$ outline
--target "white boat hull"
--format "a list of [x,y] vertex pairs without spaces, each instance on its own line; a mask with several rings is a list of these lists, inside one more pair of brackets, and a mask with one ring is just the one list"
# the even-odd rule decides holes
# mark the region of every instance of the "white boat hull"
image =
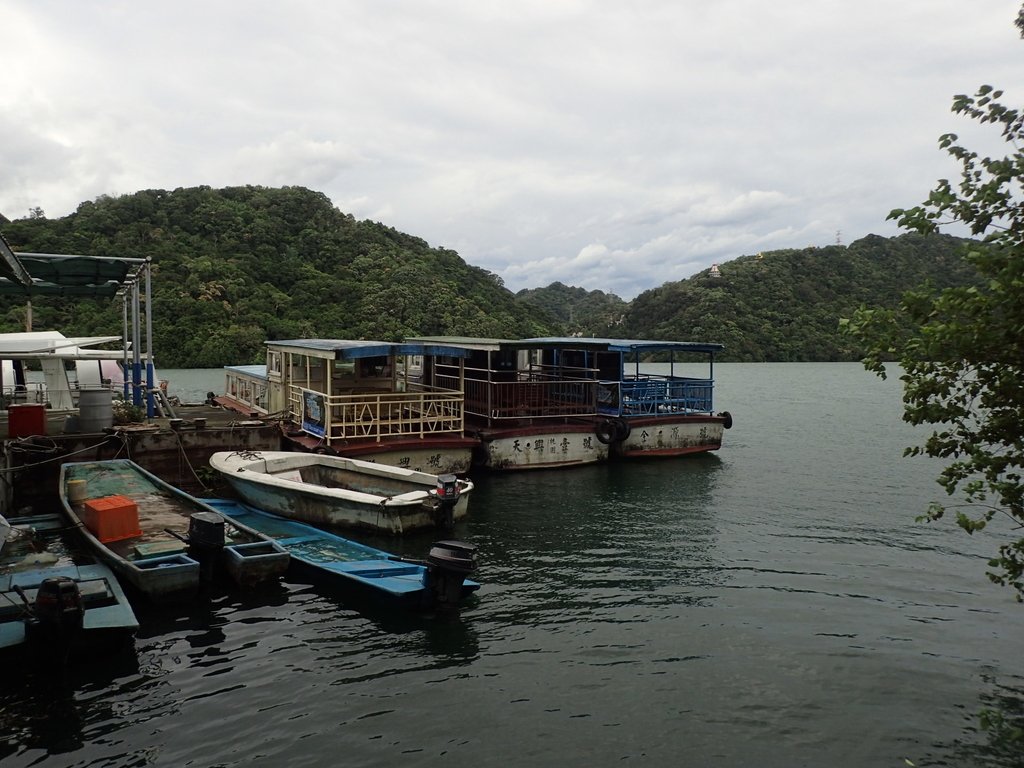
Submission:
[[419,472],[435,474],[466,474],[471,468],[473,452],[472,446],[448,447],[426,446],[413,448],[403,447],[392,450],[382,447],[378,444],[371,450],[363,452],[343,447],[339,451],[342,455],[368,462],[409,469]]
[[665,456],[677,456],[719,450],[722,443],[724,426],[722,417],[710,416],[681,416],[677,418],[665,417],[631,419],[629,433],[625,438],[615,442],[615,455],[626,458]]
[[210,460],[211,466],[220,472],[239,497],[251,506],[291,519],[326,527],[357,529],[394,534],[441,527],[466,517],[472,482],[459,479],[460,493],[450,511],[446,511],[431,492],[437,487],[438,476],[421,472],[343,457],[292,452],[268,452],[215,453]]
[[591,425],[568,425],[564,424],[502,430],[484,430],[479,433],[482,444],[478,462],[492,470],[508,471],[530,469],[556,468],[590,464],[605,461],[609,458],[609,446],[598,439]]

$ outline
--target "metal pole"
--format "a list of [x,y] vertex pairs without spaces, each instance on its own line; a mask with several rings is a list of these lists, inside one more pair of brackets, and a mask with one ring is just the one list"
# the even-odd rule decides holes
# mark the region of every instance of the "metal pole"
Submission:
[[147,262],[143,268],[145,273],[145,304],[147,367],[146,375],[147,383],[147,418],[154,418],[154,390],[155,382],[154,363],[152,345],[152,309],[151,276],[150,263],[147,258]]
[[121,288],[122,308],[122,344],[123,352],[122,357],[123,395],[125,402],[130,402],[130,379],[131,381],[128,353],[129,344],[128,323],[128,294],[126,289]]
[[140,291],[137,276],[132,285],[132,359],[133,363],[132,382],[133,389],[132,402],[134,406],[142,406],[141,377],[141,357],[140,306]]

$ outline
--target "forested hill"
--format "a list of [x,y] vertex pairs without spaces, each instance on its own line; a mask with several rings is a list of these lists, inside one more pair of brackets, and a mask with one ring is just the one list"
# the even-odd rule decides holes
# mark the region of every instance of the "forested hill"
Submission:
[[[867,237],[850,245],[769,252],[720,264],[720,278],[707,272],[647,291],[628,304],[613,294],[556,284],[511,294],[496,275],[465,263],[458,254],[376,222],[360,221],[337,210],[326,196],[303,188],[272,189],[249,186],[216,190],[204,187],[168,191],[152,190],[82,203],[74,214],[57,219],[34,216],[5,223],[2,231],[15,251],[152,258],[154,347],[160,367],[215,367],[263,360],[265,340],[312,337],[396,340],[415,335],[459,335],[516,338],[564,334],[720,342],[727,347],[722,359],[758,361],[856,360],[861,355],[839,331],[839,320],[861,305],[894,307],[903,292],[928,280],[939,287],[970,282],[974,278],[961,257],[966,241],[944,236]],[[59,329],[69,335],[118,334],[123,327],[119,302],[36,298],[32,306],[35,329]],[[0,331],[24,330],[25,301],[6,299],[0,306]]]
[[[466,264],[455,251],[431,247],[424,241],[375,222],[359,221],[337,210],[325,195],[301,188],[274,189],[250,186],[224,189],[197,188],[146,191],[84,203],[70,216],[51,220],[39,216],[10,222],[2,231],[15,251],[153,258],[154,349],[161,367],[213,367],[264,360],[264,340],[309,337],[397,340],[410,336],[452,334],[517,338],[551,334],[560,330],[534,308],[517,302],[495,274]],[[38,299],[32,302],[35,329],[59,329],[69,335],[121,334],[122,323],[119,303]],[[3,331],[24,330],[25,302],[7,301],[1,306]]]
[[929,282],[937,288],[969,284],[977,279],[972,268],[962,259],[969,241],[948,236],[909,234],[889,239],[871,235],[846,246],[784,250],[743,257],[719,265],[720,278],[707,270],[689,279],[644,292],[631,303],[619,336],[718,342],[727,347],[720,360],[750,361],[858,361],[863,354],[839,330],[839,319],[850,316],[858,306],[895,308],[904,292]]
[[579,334],[585,336],[607,337],[615,335],[614,331],[621,324],[629,305],[618,296],[598,290],[588,291],[582,288],[567,286],[560,282],[555,282],[544,288],[524,289],[515,294],[517,301],[530,305],[556,321],[564,334]]

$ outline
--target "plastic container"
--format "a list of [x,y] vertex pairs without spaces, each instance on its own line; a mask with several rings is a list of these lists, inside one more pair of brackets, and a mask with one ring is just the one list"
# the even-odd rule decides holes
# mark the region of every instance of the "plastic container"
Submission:
[[11,405],[8,410],[8,435],[10,439],[14,439],[36,435],[47,435],[47,420],[46,409],[44,404],[22,403]]
[[138,508],[135,502],[125,496],[115,495],[86,501],[84,505],[83,522],[98,540],[105,543],[141,536],[138,519]]
[[72,479],[67,482],[67,497],[70,503],[74,505],[80,504],[84,502],[88,495],[87,481],[83,479]]

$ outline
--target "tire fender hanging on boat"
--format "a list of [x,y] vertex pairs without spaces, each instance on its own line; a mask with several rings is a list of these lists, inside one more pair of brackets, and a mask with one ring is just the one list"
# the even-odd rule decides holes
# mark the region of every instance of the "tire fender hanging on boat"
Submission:
[[606,419],[597,423],[595,427],[595,434],[599,442],[606,445],[611,443],[617,438],[617,431],[614,419]]
[[615,431],[615,436],[617,440],[622,441],[626,440],[629,436],[631,432],[631,427],[627,419],[620,417],[612,421]]
[[728,430],[733,426],[733,418],[730,412],[726,411],[719,413],[719,415],[723,420],[723,427]]

